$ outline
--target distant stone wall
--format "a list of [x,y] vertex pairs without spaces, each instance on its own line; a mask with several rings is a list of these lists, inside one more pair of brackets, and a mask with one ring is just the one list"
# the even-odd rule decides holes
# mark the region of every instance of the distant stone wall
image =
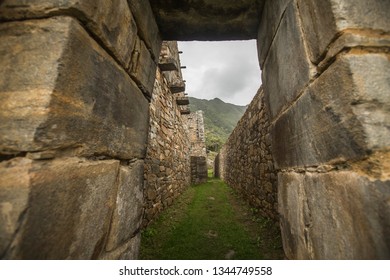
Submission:
[[137,258],[140,241],[140,228],[143,211],[143,173],[148,127],[148,101],[151,97],[161,43],[157,26],[148,1],[105,0],[91,1],[53,1],[41,0],[28,2],[20,0],[0,0],[0,223],[0,257],[6,259],[130,259]]
[[177,106],[175,96],[170,92],[168,82],[158,69],[150,107],[150,128],[148,141],[147,156],[145,162],[145,205],[144,226],[151,222],[160,212],[171,204],[190,184],[190,140],[188,136],[188,129],[185,115],[180,114],[180,108]]
[[189,131],[189,137],[191,144],[191,148],[190,152],[191,158],[191,183],[196,184],[202,183],[207,181],[208,174],[207,161],[207,154],[205,141],[203,112],[201,111],[191,112],[187,117],[187,123]]
[[277,175],[275,170],[271,153],[271,137],[269,131],[269,114],[264,102],[264,90],[261,88],[256,95],[250,104],[226,143],[222,148],[215,161],[214,173],[243,195],[246,200],[254,207],[258,209],[263,216],[268,217],[276,221],[278,220],[277,187]]

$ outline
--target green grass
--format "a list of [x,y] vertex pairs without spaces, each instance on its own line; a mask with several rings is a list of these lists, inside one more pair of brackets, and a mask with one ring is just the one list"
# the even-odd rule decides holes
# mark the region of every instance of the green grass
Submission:
[[269,237],[266,233],[266,238],[272,238],[272,242],[265,242],[269,248],[261,248],[262,244],[259,234],[263,234],[264,229],[275,228],[274,224],[266,225],[267,220],[254,217],[247,206],[240,204],[234,192],[223,182],[213,178],[207,183],[191,187],[168,209],[161,215],[159,219],[145,230],[142,235],[141,254],[141,259],[182,259],[186,260],[197,259],[212,259],[216,260],[229,258],[234,259],[256,259],[283,258],[283,253],[281,249],[280,238],[275,238],[275,232]]

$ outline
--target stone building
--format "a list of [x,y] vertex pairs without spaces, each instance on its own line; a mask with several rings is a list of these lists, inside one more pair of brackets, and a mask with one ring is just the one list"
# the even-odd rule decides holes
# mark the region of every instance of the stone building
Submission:
[[230,186],[238,190],[253,207],[257,208],[262,215],[278,222],[277,185],[277,174],[273,162],[271,147],[271,143],[269,115],[264,100],[264,91],[261,87],[260,89],[250,104],[226,143],[222,148],[217,156],[214,169],[215,176],[220,178],[227,182]]
[[[145,185],[144,190],[145,205],[144,226],[153,220],[154,217],[173,202],[191,183],[190,168],[190,152],[191,146],[186,119],[181,103],[184,97],[179,95],[183,92],[173,93],[172,90],[177,84],[184,84],[180,68],[180,61],[176,42],[164,42],[162,46],[153,92],[149,108],[150,121],[149,119],[149,132],[144,174]],[[184,91],[184,87],[180,90]]]
[[[137,258],[140,241],[140,231],[145,204],[152,210],[159,201],[157,192],[144,200],[145,165],[166,176],[168,180],[181,180],[177,176],[169,178],[169,169],[176,161],[149,162],[147,152],[148,141],[152,136],[150,104],[172,107],[166,124],[156,126],[156,136],[166,141],[171,132],[163,129],[181,131],[178,112],[169,96],[153,98],[153,88],[170,86],[170,79],[165,83],[157,69],[163,40],[235,40],[257,39],[259,64],[262,70],[263,92],[252,107],[256,120],[249,111],[242,123],[255,127],[263,122],[268,114],[268,121],[255,132],[237,128],[219,161],[224,167],[220,173],[228,179],[230,172],[241,175],[240,166],[230,164],[242,160],[242,152],[228,150],[241,149],[249,151],[251,160],[245,161],[250,177],[246,182],[235,181],[251,200],[266,201],[264,213],[270,215],[276,204],[268,196],[277,189],[277,205],[285,253],[290,259],[390,259],[390,129],[389,84],[390,62],[390,2],[386,0],[243,0],[235,1],[99,0],[95,1],[3,0],[0,5],[0,256],[4,259],[104,259]],[[258,179],[276,174],[276,182],[271,180],[272,190],[263,200],[262,193],[269,184]],[[170,193],[169,184],[153,182],[152,188]],[[250,139],[246,147],[236,139]],[[179,90],[184,84],[177,83],[170,90]],[[174,139],[178,146],[184,146],[185,140]],[[250,190],[256,186],[262,190]]]
[[208,174],[207,171],[207,154],[205,142],[204,122],[203,117],[203,111],[195,111],[197,112],[190,113],[187,117],[187,123],[189,131],[189,137],[191,144],[190,154],[191,174],[191,183],[196,184],[202,183],[207,181]]

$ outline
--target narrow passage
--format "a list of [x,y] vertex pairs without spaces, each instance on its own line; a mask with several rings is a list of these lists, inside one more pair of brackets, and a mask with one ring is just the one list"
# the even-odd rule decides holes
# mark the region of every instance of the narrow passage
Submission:
[[190,187],[186,190],[180,198],[143,232],[142,237],[140,259],[181,260],[213,260],[236,259],[283,259],[284,255],[278,226],[272,221],[262,218],[241,199],[233,190],[220,180],[216,179],[209,179],[208,183]]

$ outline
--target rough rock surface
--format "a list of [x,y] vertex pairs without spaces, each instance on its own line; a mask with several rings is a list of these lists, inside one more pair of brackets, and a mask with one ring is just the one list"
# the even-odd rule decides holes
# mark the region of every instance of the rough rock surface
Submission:
[[139,160],[127,166],[121,166],[119,170],[118,190],[116,198],[116,206],[112,216],[110,233],[108,237],[106,248],[107,251],[111,251],[135,235],[141,226],[144,205],[143,188],[143,182],[144,162]]
[[96,0],[92,1],[86,0],[63,0],[59,1],[43,0],[35,0],[31,1],[19,0],[4,0],[0,2],[0,20],[9,21],[46,18],[61,15],[68,16],[76,18],[83,23],[90,32],[103,43],[103,47],[109,50],[122,65],[124,67],[129,64],[137,33],[137,27],[126,0],[113,0],[109,1],[103,0]]
[[147,48],[151,50],[152,56],[155,62],[158,62],[162,42],[160,32],[154,17],[149,1],[141,0],[127,0],[129,6],[137,24],[137,28],[139,36],[146,44]]
[[34,152],[51,149],[72,150],[72,153],[85,156],[102,155],[127,159],[144,156],[147,133],[148,103],[138,88],[123,69],[96,44],[76,21],[67,17],[58,17],[49,19],[7,23],[0,24],[0,52],[2,56],[0,71],[0,148],[3,153],[16,153],[20,151]]
[[287,7],[281,20],[269,51],[264,63],[262,71],[262,77],[264,88],[267,93],[265,101],[269,104],[271,121],[284,109],[299,95],[303,87],[308,83],[315,72],[311,65],[306,52],[306,48],[302,36],[302,32],[300,26],[298,10],[295,3],[291,2]]
[[340,172],[330,172],[326,174],[316,173],[296,173],[292,172],[279,175],[280,185],[284,187],[279,189],[279,206],[281,218],[281,225],[285,252],[288,258],[293,259],[390,259],[390,209],[389,205],[390,195],[390,181],[373,179],[352,171],[342,171]]
[[[34,161],[22,158],[16,158],[2,165],[0,194],[2,207],[2,224],[6,225],[4,233],[2,228],[1,233],[8,241],[4,248],[3,241],[1,255],[6,258],[19,259],[87,259],[96,258],[103,249],[104,244],[110,225],[111,214],[115,205],[116,190],[115,186],[119,165],[119,161],[89,161],[77,158],[48,161]],[[21,178],[14,180],[14,174],[18,171],[23,171],[18,173]]]
[[347,30],[364,31],[369,38],[375,30],[382,33],[386,32],[390,33],[390,23],[389,19],[390,9],[390,3],[386,0],[367,1],[363,0],[346,1],[332,0],[298,0],[304,30],[306,34],[311,57],[314,62],[319,62],[324,55],[324,53],[331,43],[339,36]]
[[[387,114],[390,110],[390,95],[388,94],[390,63],[388,55],[384,54],[366,53],[360,51],[341,56],[315,81],[309,86],[302,97],[283,115],[278,119],[272,129],[273,151],[276,163],[279,168],[286,168],[302,166],[310,166],[324,164],[336,160],[354,160],[367,156],[374,150],[383,149],[390,146],[390,118]],[[284,141],[277,141],[283,137]]]

